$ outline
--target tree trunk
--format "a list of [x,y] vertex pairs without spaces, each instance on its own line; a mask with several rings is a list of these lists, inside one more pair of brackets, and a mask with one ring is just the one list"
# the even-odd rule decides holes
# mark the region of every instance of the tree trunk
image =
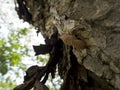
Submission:
[[41,32],[45,39],[51,39],[50,45],[54,45],[54,40],[50,38],[54,35],[56,35],[54,38],[61,40],[62,44],[62,47],[58,47],[60,50],[59,55],[61,52],[61,57],[58,58],[58,61],[56,65],[58,65],[58,71],[60,76],[63,80],[64,81],[61,87],[61,90],[120,90],[120,0],[18,0],[18,4],[17,11],[20,18],[34,25],[37,30],[38,28],[38,32]]

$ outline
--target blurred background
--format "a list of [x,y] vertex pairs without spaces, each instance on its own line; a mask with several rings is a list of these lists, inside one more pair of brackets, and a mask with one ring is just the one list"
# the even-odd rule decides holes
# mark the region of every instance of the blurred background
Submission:
[[[36,31],[32,25],[30,25],[22,20],[19,19],[15,10],[14,0],[0,0],[0,90],[13,90],[13,88],[17,85],[22,83],[25,73],[26,69],[33,65],[37,65],[42,66],[40,65],[45,65],[49,58],[49,55],[44,55],[34,56],[35,54],[32,46],[35,45],[39,45],[40,43],[44,43],[44,39],[40,33],[39,34],[37,37]],[[60,87],[61,81],[57,73],[56,78],[57,79],[52,80],[50,77],[49,79],[46,84],[49,88],[50,86],[50,90],[58,90]]]

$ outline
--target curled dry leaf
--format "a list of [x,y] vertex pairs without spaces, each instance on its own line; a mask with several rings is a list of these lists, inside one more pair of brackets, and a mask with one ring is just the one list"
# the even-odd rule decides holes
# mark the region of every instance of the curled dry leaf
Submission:
[[82,40],[76,38],[75,36],[67,34],[64,34],[60,36],[60,37],[66,45],[72,46],[73,48],[80,49],[85,49],[86,47],[86,43]]

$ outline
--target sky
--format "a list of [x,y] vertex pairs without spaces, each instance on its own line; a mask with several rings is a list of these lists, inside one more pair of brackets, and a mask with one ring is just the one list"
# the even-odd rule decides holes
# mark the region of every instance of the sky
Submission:
[[[6,37],[7,39],[8,32],[11,30],[15,30],[24,28],[28,28],[31,26],[26,22],[22,22],[24,21],[19,19],[17,14],[14,8],[15,8],[14,4],[14,0],[0,0],[0,12],[3,12],[1,13],[0,14],[0,35],[1,33],[0,37]],[[31,29],[29,35],[25,37],[26,38],[21,40],[21,41],[23,44],[27,44],[26,39],[29,38],[31,39],[31,41],[28,46],[29,46],[30,49],[34,49],[32,47],[32,45],[38,45],[42,43],[44,43],[44,39],[40,33],[37,37],[36,31],[33,27],[32,30]],[[33,57],[34,55],[32,51]],[[26,62],[29,63],[31,62]]]
[[[1,31],[3,35],[3,37],[5,33],[5,37],[8,31],[13,29],[16,30],[19,28],[26,28],[24,27],[29,28],[29,24],[26,22],[22,22],[24,21],[19,19],[17,14],[14,8],[15,8],[14,1],[15,0],[0,0],[0,13],[1,11],[0,16],[0,33]],[[42,36],[40,34],[39,37],[37,37],[36,32],[35,30],[30,30],[33,32],[31,32],[33,36],[33,38],[40,38],[40,40],[38,41],[33,40],[32,43],[33,43],[37,44],[38,42],[43,43],[44,43],[44,40]]]

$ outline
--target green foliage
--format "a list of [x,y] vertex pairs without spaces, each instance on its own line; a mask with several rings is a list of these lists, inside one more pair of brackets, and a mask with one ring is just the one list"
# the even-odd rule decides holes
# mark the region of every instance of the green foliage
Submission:
[[[27,28],[22,29],[9,31],[8,36],[7,35],[5,39],[5,37],[0,37],[0,90],[14,90],[12,89],[16,86],[16,82],[15,78],[20,78],[20,72],[17,71],[24,70],[26,69],[26,65],[25,65],[22,63],[21,62],[22,58],[26,55],[27,57],[28,53],[28,49],[23,43],[22,45],[22,40],[20,42],[20,39],[23,39],[24,39],[24,38],[29,32]],[[7,73],[9,73],[12,72],[12,76],[9,74]],[[14,78],[14,79],[12,78],[13,76]],[[17,67],[12,67],[15,66]]]
[[[16,85],[10,82],[0,82],[0,86],[1,84],[0,89],[1,90],[13,90],[13,89]],[[3,87],[5,88],[2,88]]]
[[13,90],[13,89],[16,85],[16,84],[12,82],[10,78],[8,77],[5,82],[1,81],[0,82],[0,90]]
[[45,54],[47,55],[41,56],[42,55],[36,56],[36,60],[38,60],[38,62],[42,62],[44,65],[47,61],[48,62],[50,56],[48,55],[50,54]]
[[[0,73],[3,75],[7,73],[9,69],[9,67],[7,66],[11,65],[9,66],[14,66],[19,64],[21,60],[24,55],[24,52],[28,50],[26,50],[27,48],[23,45],[21,45],[21,42],[19,40],[22,38],[27,34],[28,30],[29,29],[24,28],[24,29],[12,32],[9,32],[9,34],[7,40],[4,38],[0,38]],[[27,51],[26,54],[28,53]]]
[[3,63],[0,63],[0,71],[3,75],[6,74],[7,70],[8,71],[7,65],[4,61]]

